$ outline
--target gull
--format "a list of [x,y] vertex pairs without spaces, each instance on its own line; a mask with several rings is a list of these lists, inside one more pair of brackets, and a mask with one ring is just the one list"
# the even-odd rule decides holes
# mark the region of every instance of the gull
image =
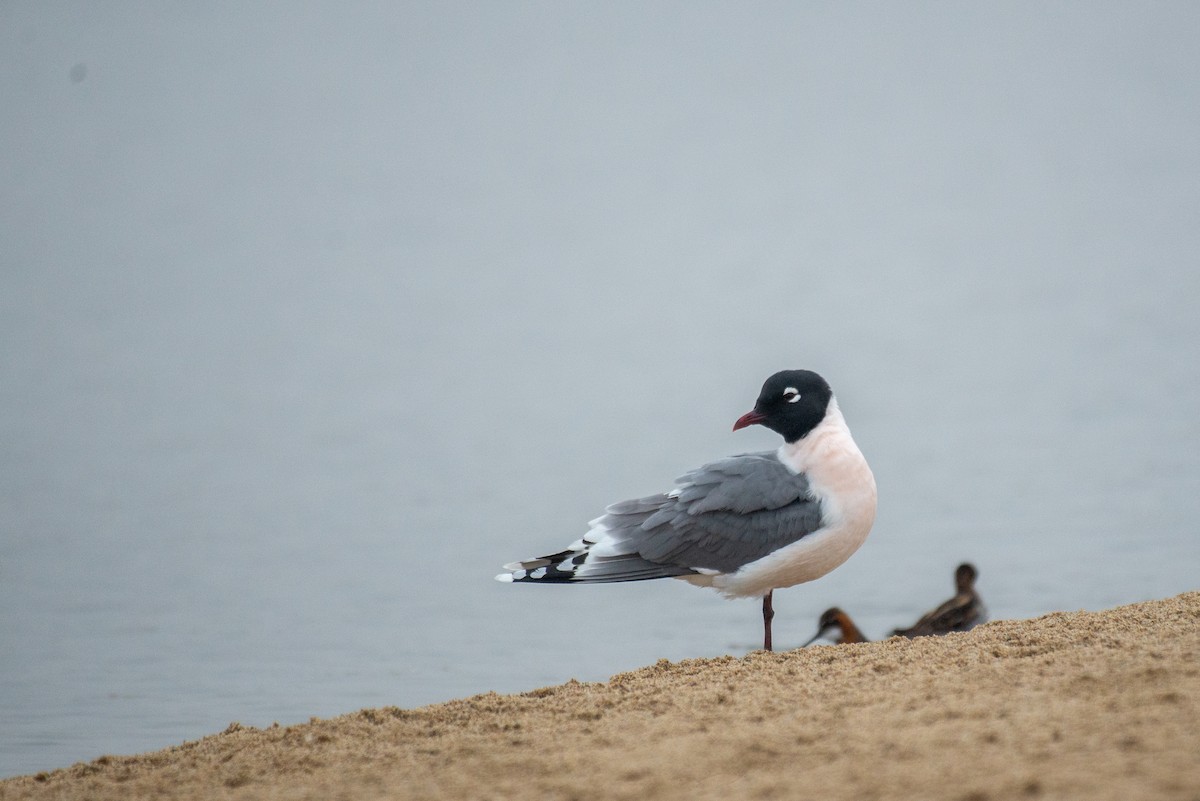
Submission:
[[538,584],[623,582],[671,577],[716,590],[727,598],[762,598],[764,650],[772,650],[773,591],[818,579],[844,563],[864,542],[875,520],[877,494],[874,476],[850,432],[830,386],[819,374],[808,370],[786,370],[768,377],[752,410],[735,421],[733,431],[757,424],[779,433],[784,441],[777,450],[743,454],[714,461],[684,474],[668,492],[615,503],[590,523],[590,531],[558,553],[505,565],[497,581]]

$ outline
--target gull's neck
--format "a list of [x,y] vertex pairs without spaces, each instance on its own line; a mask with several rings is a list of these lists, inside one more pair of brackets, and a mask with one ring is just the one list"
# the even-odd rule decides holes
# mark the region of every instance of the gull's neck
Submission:
[[860,454],[838,405],[836,398],[831,396],[824,418],[804,437],[794,442],[785,443],[778,448],[777,456],[782,463],[795,473],[809,473],[816,464],[830,455],[831,451],[851,451]]

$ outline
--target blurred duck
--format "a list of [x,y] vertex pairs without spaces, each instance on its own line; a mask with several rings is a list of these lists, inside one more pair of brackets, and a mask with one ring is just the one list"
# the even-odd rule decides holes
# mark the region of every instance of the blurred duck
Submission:
[[[808,646],[817,640],[826,637],[836,644],[857,643],[869,642],[847,614],[839,608],[834,607],[826,610],[820,617],[818,632],[808,641],[802,647]],[[828,636],[836,630],[838,636]]]
[[891,633],[909,638],[966,631],[987,620],[986,608],[974,587],[978,572],[971,563],[963,563],[958,566],[955,573],[956,595],[933,610],[929,611],[910,627],[903,629],[896,629]]

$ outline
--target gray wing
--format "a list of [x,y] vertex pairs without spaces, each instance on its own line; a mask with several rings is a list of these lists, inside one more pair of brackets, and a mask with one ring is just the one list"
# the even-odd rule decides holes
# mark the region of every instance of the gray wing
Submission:
[[594,524],[593,533],[599,530],[609,543],[606,549],[627,558],[612,558],[611,570],[586,571],[613,581],[627,570],[646,570],[647,562],[670,569],[697,572],[708,569],[728,574],[819,529],[823,520],[819,502],[810,497],[806,477],[790,472],[771,451],[732,457],[708,464],[677,479],[679,486],[674,492],[613,504]]
[[620,582],[711,572],[730,573],[818,530],[823,524],[820,503],[810,496],[808,480],[784,466],[773,451],[732,456],[703,466],[678,478],[674,491],[625,501],[608,506],[606,514],[593,521],[590,532],[563,552],[504,566],[513,572],[496,577],[504,581],[567,582]]

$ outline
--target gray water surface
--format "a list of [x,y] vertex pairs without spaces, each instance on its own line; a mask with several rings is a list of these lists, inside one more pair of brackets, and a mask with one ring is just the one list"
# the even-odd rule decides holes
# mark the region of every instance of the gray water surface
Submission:
[[409,707],[487,691],[521,691],[574,678],[593,681],[658,660],[746,653],[760,642],[758,607],[672,581],[592,587],[522,587],[491,581],[502,563],[564,547],[611,501],[668,488],[673,477],[713,457],[775,446],[768,430],[729,431],[772,371],[807,366],[827,376],[880,484],[879,521],[863,549],[830,577],[776,594],[776,644],[791,648],[809,638],[824,607],[841,604],[876,638],[948,596],[956,563],[972,559],[994,618],[1107,607],[1196,589],[1200,503],[1200,13],[1195,5],[1086,3],[1035,4],[378,4],[179,5],[4,3],[0,13],[0,777],[172,745],[240,723],[264,727],[390,704]]

